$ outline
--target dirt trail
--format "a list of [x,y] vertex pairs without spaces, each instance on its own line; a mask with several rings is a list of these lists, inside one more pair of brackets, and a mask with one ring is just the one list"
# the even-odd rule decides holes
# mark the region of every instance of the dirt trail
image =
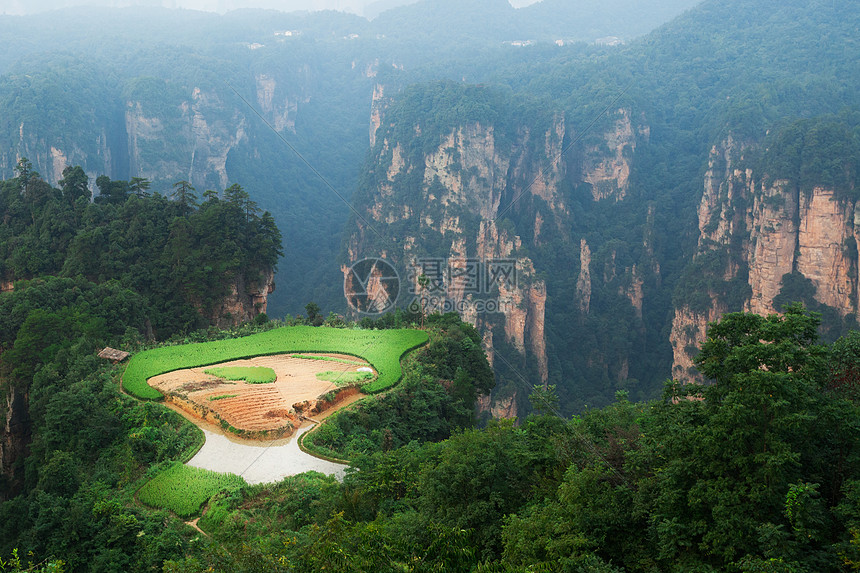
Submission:
[[200,518],[198,517],[191,521],[186,521],[185,523],[196,530],[200,533],[208,537],[209,535],[198,526],[198,523]]

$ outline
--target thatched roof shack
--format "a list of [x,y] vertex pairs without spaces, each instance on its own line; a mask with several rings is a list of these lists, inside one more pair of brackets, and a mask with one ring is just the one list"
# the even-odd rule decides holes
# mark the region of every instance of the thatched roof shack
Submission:
[[100,351],[98,355],[101,359],[106,359],[111,361],[115,364],[120,362],[124,360],[130,356],[130,353],[108,347],[107,347]]

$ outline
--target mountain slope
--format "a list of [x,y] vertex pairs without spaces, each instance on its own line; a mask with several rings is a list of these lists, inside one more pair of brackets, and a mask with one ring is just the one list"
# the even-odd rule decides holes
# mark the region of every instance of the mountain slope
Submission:
[[[828,208],[828,169],[855,164],[852,147],[810,137],[804,157],[821,156],[825,163],[789,156],[769,170],[759,158],[769,146],[765,133],[799,117],[812,117],[858,107],[856,59],[849,56],[858,40],[858,16],[847,2],[812,4],[708,2],[622,50],[560,56],[503,78],[515,91],[488,107],[499,115],[487,114],[475,94],[445,102],[435,84],[391,96],[379,125],[374,156],[368,163],[357,207],[378,233],[404,242],[383,251],[400,262],[419,255],[444,259],[483,252],[468,239],[506,220],[508,242],[546,286],[545,320],[529,323],[529,313],[508,316],[494,328],[468,309],[461,314],[485,328],[487,348],[496,351],[529,383],[556,383],[566,409],[605,403],[616,389],[627,389],[636,397],[652,396],[672,373],[684,380],[707,322],[724,312],[749,308],[764,287],[778,295],[783,274],[762,275],[753,262],[756,239],[755,204],[763,181],[779,181],[802,169],[812,186],[822,186],[814,209]],[[817,304],[837,304],[837,325],[828,320],[827,329],[843,330],[840,317],[853,313],[854,306],[825,293],[845,291],[841,300],[851,299],[856,264],[844,256],[804,264],[807,254],[785,267],[813,280]],[[555,178],[544,197],[541,184],[517,175],[519,166],[509,151],[499,153],[499,139],[523,149],[523,133],[547,133],[540,123],[547,114],[561,118],[561,142],[548,144],[529,169]],[[851,251],[853,203],[837,207],[840,232],[797,241],[837,245],[828,252]],[[381,252],[357,237],[370,237],[360,222],[350,232],[349,254],[359,258]],[[468,224],[451,204],[490,200],[490,210],[472,208]],[[488,184],[471,170],[482,164],[502,170]],[[439,117],[450,118],[446,128],[429,132],[425,127]],[[514,104],[536,96],[544,113]],[[743,193],[731,187],[736,177],[746,178]],[[546,349],[547,376],[542,373],[539,349]],[[522,343],[513,324],[529,325]],[[853,194],[853,166],[843,183]],[[422,234],[421,226],[436,227],[435,235]],[[502,189],[497,200],[487,189]],[[770,301],[753,309],[773,309]],[[729,222],[720,227],[721,211]]]

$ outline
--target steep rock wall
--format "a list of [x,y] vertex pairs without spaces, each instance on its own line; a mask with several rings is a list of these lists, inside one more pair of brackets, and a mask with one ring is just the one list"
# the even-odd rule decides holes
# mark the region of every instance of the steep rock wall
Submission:
[[759,314],[771,313],[777,311],[773,307],[773,299],[780,293],[782,276],[793,271],[797,246],[797,200],[787,181],[777,181],[769,186],[763,186],[755,199],[752,215],[748,264],[750,268],[749,281],[752,293],[748,308],[752,312]]
[[130,172],[157,182],[171,183],[181,180],[187,180],[200,189],[211,187],[223,189],[228,185],[229,179],[226,168],[227,156],[245,137],[245,117],[233,107],[228,107],[218,94],[194,88],[190,98],[173,104],[177,106],[170,111],[175,115],[169,122],[162,119],[159,114],[147,111],[147,106],[139,101],[127,101],[125,119]]
[[[365,204],[369,226],[396,225],[407,231],[395,241],[374,245],[374,232],[359,221],[346,242],[350,261],[382,254],[396,260],[404,269],[417,268],[428,255],[435,256],[451,267],[452,277],[444,286],[444,297],[463,319],[480,328],[489,355],[495,356],[494,343],[503,340],[523,356],[530,355],[537,373],[536,383],[545,383],[548,375],[545,332],[546,290],[543,281],[536,279],[533,260],[518,253],[523,247],[522,238],[508,227],[499,226],[499,215],[507,206],[504,201],[521,194],[525,205],[534,197],[552,201],[553,209],[562,210],[563,206],[557,197],[557,189],[564,165],[544,165],[522,149],[532,149],[530,130],[519,130],[519,138],[514,144],[497,133],[494,126],[476,122],[461,125],[445,133],[437,144],[423,154],[407,156],[406,149],[416,146],[392,139],[381,118],[382,88],[375,92],[371,126],[371,141],[377,144],[375,149],[377,176]],[[511,280],[497,284],[492,298],[499,306],[486,313],[486,292],[476,292],[468,286],[466,269],[476,261],[501,261],[508,261],[517,270]],[[548,150],[556,157],[560,154],[564,131],[563,118],[559,117],[548,131],[540,136],[538,149],[542,157]],[[508,396],[504,405],[486,406],[499,416],[515,413],[516,399]],[[432,236],[439,248],[431,253],[415,247]],[[417,277],[420,272],[409,272],[412,292],[419,292]],[[403,181],[414,180],[413,197],[403,190]],[[415,126],[416,137],[421,137],[421,126]]]
[[[598,201],[609,198],[617,201],[624,200],[629,188],[629,179],[631,171],[631,161],[636,148],[636,139],[629,112],[625,107],[616,111],[617,118],[613,127],[604,134],[600,145],[590,145],[585,150],[583,164],[583,180],[591,185],[593,200]],[[608,155],[604,149],[608,150]]]
[[702,382],[702,378],[695,367],[694,360],[700,345],[705,338],[708,324],[717,320],[730,309],[719,301],[713,293],[708,293],[713,302],[712,306],[704,311],[695,311],[687,307],[682,307],[676,310],[671,324],[670,339],[673,355],[672,378],[686,383],[693,382]]
[[382,84],[375,84],[373,90],[371,104],[370,124],[369,135],[370,147],[374,148],[376,144],[376,135],[382,123],[383,112],[387,102],[385,98],[385,86]]
[[260,274],[256,280],[248,281],[240,274],[230,285],[228,294],[209,312],[207,317],[210,322],[222,328],[228,327],[252,320],[258,315],[267,311],[268,297],[274,290],[274,272],[270,268]]
[[[858,279],[857,262],[851,248],[854,243],[856,230],[854,216],[857,204],[846,197],[841,197],[831,189],[816,186],[809,191],[786,190],[786,182],[780,181],[771,188],[763,187],[753,214],[753,224],[751,237],[752,255],[749,259],[751,298],[748,309],[758,313],[776,312],[772,300],[780,292],[782,276],[795,271],[810,280],[815,289],[815,300],[838,311],[841,316],[855,315],[857,307]],[[776,198],[780,200],[758,209],[758,203],[765,203]]]
[[[20,473],[17,463],[26,456],[31,439],[32,429],[28,407],[28,395],[26,391],[15,387],[3,387],[3,397],[4,403],[0,409],[2,426],[0,426],[0,474],[10,486],[9,493],[14,494],[16,485],[23,476]],[[0,501],[2,501],[3,490],[0,490]]]
[[[858,262],[856,252],[858,232],[855,216],[859,205],[847,195],[822,186],[801,190],[794,181],[779,178],[780,174],[753,173],[750,168],[740,169],[732,166],[743,159],[744,148],[729,138],[712,149],[699,210],[699,249],[695,260],[710,257],[711,265],[696,270],[707,277],[706,303],[693,308],[683,304],[676,307],[670,338],[674,354],[673,377],[686,382],[698,379],[692,363],[698,346],[705,337],[707,323],[718,320],[725,312],[746,311],[764,315],[779,311],[774,302],[783,290],[783,276],[794,272],[810,281],[814,289],[814,301],[832,308],[842,317],[856,317],[858,306]],[[745,283],[746,295],[739,297],[741,282]]]
[[582,238],[580,244],[580,269],[576,287],[577,297],[580,311],[585,314],[589,314],[591,297],[591,276],[590,272],[591,258],[591,252],[589,247],[585,238]]
[[[45,181],[56,186],[61,179],[63,170],[68,166],[81,165],[92,182],[100,174],[112,172],[115,151],[109,146],[108,126],[94,126],[86,139],[77,134],[79,138],[65,137],[60,133],[35,133],[25,121],[18,124],[18,140],[14,146],[0,151],[0,171],[10,177],[14,176],[14,169],[19,160],[26,157]],[[91,149],[84,149],[81,144],[84,140],[91,145]]]
[[839,199],[833,190],[815,186],[811,194],[801,194],[799,205],[798,252],[795,269],[813,282],[816,289],[815,297],[818,302],[837,309],[842,315],[854,314],[858,279],[854,261],[849,258],[848,242],[854,240],[854,218],[855,206],[851,201]]
[[283,88],[273,76],[266,74],[258,74],[255,78],[257,90],[257,103],[260,111],[267,119],[277,132],[289,131],[296,134],[296,121],[300,105],[310,102],[310,97],[300,89],[295,93],[283,93]]
[[[563,115],[545,115],[542,123],[463,121],[428,138],[435,125],[422,122],[395,125],[391,117],[400,117],[397,98],[390,97],[383,86],[377,85],[371,101],[370,140],[373,149],[364,185],[355,196],[359,214],[345,241],[349,262],[376,255],[390,258],[408,278],[410,296],[420,291],[417,282],[421,260],[432,256],[450,263],[453,278],[444,285],[445,296],[463,319],[475,325],[482,333],[485,349],[500,372],[507,371],[496,399],[504,399],[503,406],[489,401],[482,409],[498,415],[525,404],[530,385],[556,383],[569,375],[553,367],[546,326],[554,303],[562,313],[572,299],[581,312],[577,336],[590,336],[590,325],[599,325],[601,318],[593,317],[592,293],[599,292],[601,311],[613,305],[629,305],[631,320],[642,322],[648,282],[661,271],[653,251],[653,233],[645,231],[637,250],[646,250],[643,260],[615,264],[614,258],[598,270],[592,269],[592,246],[579,228],[575,232],[569,201],[569,188],[610,189],[609,194],[591,199],[615,198],[607,205],[621,204],[628,193],[636,143],[650,133],[643,121],[634,121],[629,109],[616,110],[604,133],[594,133],[595,145],[566,146],[568,127]],[[463,279],[469,260],[511,260],[516,268],[516,282],[498,284],[490,295],[500,311],[486,313],[486,297],[470,292]],[[603,369],[615,384],[625,384],[631,366],[623,348],[617,347],[618,357],[591,356],[592,370]],[[580,244],[577,260],[546,256],[546,245],[560,246],[573,241]],[[574,273],[572,282],[559,281],[552,293],[543,276],[563,276],[565,271]],[[559,341],[571,350],[580,348],[576,339]],[[528,250],[544,250],[540,264]],[[540,267],[544,262],[565,268]],[[648,220],[653,220],[653,208],[649,208]],[[392,240],[379,238],[394,233]],[[615,298],[608,303],[606,292]],[[512,384],[518,385],[512,398]]]
[[[731,137],[713,147],[710,152],[708,168],[704,176],[704,187],[698,210],[698,251],[694,257],[693,280],[700,280],[703,274],[708,280],[697,287],[706,291],[697,293],[701,299],[695,306],[684,302],[675,308],[670,334],[673,355],[672,378],[685,382],[702,381],[693,364],[700,342],[704,340],[708,324],[719,319],[722,314],[733,310],[716,289],[738,280],[740,273],[748,268],[749,258],[759,256],[762,260],[772,258],[770,251],[750,254],[748,226],[753,227],[752,236],[756,237],[759,228],[746,212],[746,205],[752,193],[751,171],[735,168],[735,163],[744,154],[744,148]],[[771,211],[782,207],[780,202],[757,202],[752,213],[761,213],[755,221],[781,216]],[[780,244],[780,238],[767,234],[760,245]],[[749,268],[749,282],[758,280],[754,270]],[[714,257],[715,253],[726,254],[722,257]],[[710,261],[709,267],[701,261]],[[737,240],[743,242],[738,248]]]

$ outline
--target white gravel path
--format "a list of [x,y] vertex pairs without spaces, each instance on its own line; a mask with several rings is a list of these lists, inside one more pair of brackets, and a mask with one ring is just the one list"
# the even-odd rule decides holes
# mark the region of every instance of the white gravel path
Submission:
[[298,443],[299,436],[312,427],[308,426],[299,429],[289,440],[253,443],[248,441],[239,442],[217,433],[201,428],[205,435],[205,444],[197,454],[189,461],[188,465],[225,473],[233,473],[241,476],[250,484],[266,483],[279,481],[285,477],[313,470],[331,475],[342,481],[346,466],[316,458],[300,450]]

